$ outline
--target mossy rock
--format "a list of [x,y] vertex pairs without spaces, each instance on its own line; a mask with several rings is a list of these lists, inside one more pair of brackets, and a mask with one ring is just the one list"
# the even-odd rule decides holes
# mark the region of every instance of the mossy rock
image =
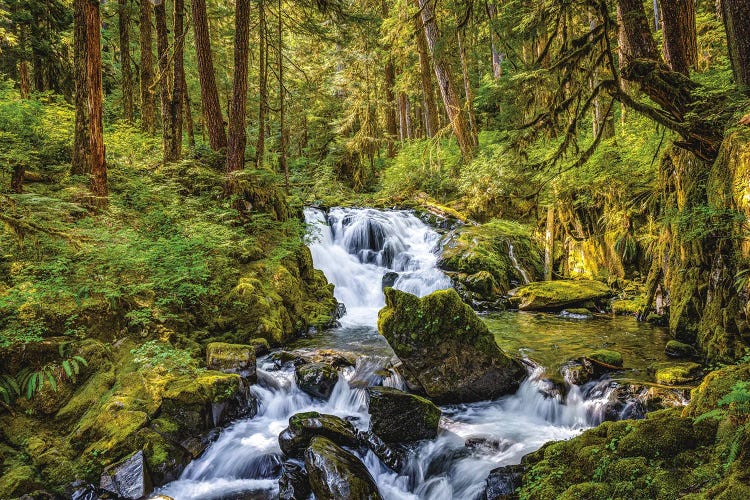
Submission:
[[615,315],[632,316],[638,315],[643,310],[643,301],[640,297],[635,299],[616,299],[611,302],[611,310]]
[[650,366],[649,370],[653,372],[656,383],[666,385],[676,386],[681,385],[688,385],[693,383],[701,377],[703,373],[703,369],[700,364],[691,362],[680,362],[676,363],[668,362],[660,362]]
[[301,390],[317,398],[328,399],[339,379],[338,372],[329,364],[316,362],[304,364],[295,368],[295,379],[297,384]]
[[20,465],[4,469],[0,481],[0,498],[8,499],[17,498],[24,494],[43,488],[42,483],[34,467],[26,465]]
[[692,390],[690,402],[684,411],[686,416],[697,417],[718,407],[718,401],[732,390],[732,388],[736,383],[750,380],[750,363],[741,363],[743,364],[730,365],[708,373],[699,386]]
[[354,500],[380,500],[381,497],[376,484],[370,473],[360,459],[325,437],[316,436],[311,441],[304,454],[305,466],[311,488],[316,497],[321,500],[349,499]]
[[441,410],[430,401],[424,398],[391,387],[367,387],[369,411],[371,417],[370,428],[377,436],[387,443],[402,443],[435,438],[437,434]]
[[401,361],[407,377],[421,385],[430,398],[439,402],[463,402],[494,398],[515,391],[525,375],[525,370],[518,361],[508,356],[499,348],[487,326],[453,289],[437,291],[422,298],[387,287],[385,291],[386,305],[379,313],[378,328]]
[[209,370],[215,370],[227,373],[234,373],[239,374],[251,383],[254,383],[256,379],[256,351],[254,346],[242,344],[232,344],[220,342],[212,342],[207,345],[206,350],[206,365]]
[[623,367],[623,357],[621,353],[617,351],[612,350],[600,349],[592,352],[587,355],[588,358],[601,363],[612,366],[619,367]]
[[680,416],[681,410],[664,410],[650,414],[629,432],[620,439],[617,446],[617,451],[621,456],[655,458],[661,456],[674,457],[684,451],[693,449],[700,445],[706,444],[713,436],[706,436],[702,433],[696,432],[693,423],[693,419]]
[[351,423],[335,415],[321,414],[317,412],[304,412],[290,416],[289,425],[279,436],[279,444],[282,451],[285,455],[296,458],[300,458],[314,436],[323,436],[342,446],[357,446],[358,442],[356,431]]
[[665,353],[668,357],[675,358],[692,358],[696,356],[697,352],[694,347],[688,344],[683,343],[676,340],[671,340],[666,343],[665,349]]
[[593,280],[560,280],[556,281],[534,282],[510,291],[510,302],[521,310],[558,310],[572,305],[583,304],[590,301],[599,301],[610,297],[613,292],[605,283]]

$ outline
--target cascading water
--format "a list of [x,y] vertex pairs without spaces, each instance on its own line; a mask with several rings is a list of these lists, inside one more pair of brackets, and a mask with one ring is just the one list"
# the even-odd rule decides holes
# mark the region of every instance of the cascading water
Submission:
[[[403,388],[403,381],[394,373],[384,378],[382,370],[390,365],[392,353],[375,328],[377,312],[383,305],[382,281],[390,279],[397,288],[420,295],[450,286],[450,281],[436,266],[439,236],[409,212],[335,208],[326,216],[322,211],[309,209],[304,213],[311,230],[310,246],[315,264],[335,286],[335,296],[348,307],[340,328],[319,334],[318,345],[355,351],[359,356],[355,367],[345,368],[328,402],[310,397],[296,386],[292,365],[278,366],[268,358],[258,360],[259,382],[250,389],[258,401],[258,415],[226,428],[205,453],[186,468],[180,479],[157,491],[177,499],[272,498],[277,492],[282,457],[277,438],[293,414],[306,411],[334,414],[351,420],[355,426],[365,431],[369,424],[365,386],[379,384]],[[533,365],[516,394],[493,401],[444,406],[438,438],[412,446],[401,474],[388,469],[372,452],[358,451],[385,499],[421,499],[438,500],[479,498],[484,491],[484,479],[494,467],[519,463],[521,457],[551,440],[568,439],[588,427],[601,423],[613,385],[605,380],[580,387],[567,383],[566,398],[543,377],[544,369]]]

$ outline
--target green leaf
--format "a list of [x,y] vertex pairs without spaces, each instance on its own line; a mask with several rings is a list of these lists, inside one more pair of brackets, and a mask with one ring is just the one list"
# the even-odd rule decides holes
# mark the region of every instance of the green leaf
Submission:
[[47,375],[47,379],[53,391],[53,392],[57,392],[58,388],[56,379],[51,371],[47,371],[46,374]]
[[72,371],[69,360],[64,360],[62,363],[62,367],[67,377],[72,377]]
[[80,356],[74,356],[73,359],[79,362],[85,366],[87,367],[88,365],[88,363],[85,358],[84,358]]
[[29,377],[26,383],[26,399],[29,400],[31,399],[35,391],[36,380],[38,376],[38,372],[32,372]]

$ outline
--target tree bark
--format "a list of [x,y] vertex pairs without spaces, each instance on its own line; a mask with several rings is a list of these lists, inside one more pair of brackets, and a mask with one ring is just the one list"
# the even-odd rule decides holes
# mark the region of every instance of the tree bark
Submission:
[[74,13],[74,48],[73,56],[75,73],[79,76],[75,80],[75,95],[74,99],[75,111],[75,122],[71,172],[75,175],[85,175],[90,173],[89,154],[89,136],[90,128],[89,121],[88,80],[86,76],[88,68],[87,57],[86,4],[87,0],[76,0],[73,5]]
[[474,156],[474,142],[471,136],[470,128],[454,85],[449,62],[441,46],[442,38],[437,25],[432,5],[429,0],[419,0],[422,22],[424,26],[425,37],[433,59],[434,69],[446,111],[463,158],[468,161]]
[[741,86],[746,87],[746,93],[750,94],[750,3],[746,0],[721,0],[722,14],[724,21],[728,44],[729,54],[736,83]]
[[258,25],[259,33],[259,90],[258,113],[258,134],[256,146],[256,167],[260,168],[263,164],[265,156],[265,134],[266,112],[268,108],[268,92],[267,87],[268,81],[268,54],[267,25],[265,13],[265,5],[263,0],[260,0],[258,5],[259,11],[258,15],[259,21]]
[[466,58],[466,53],[464,40],[464,36],[460,31],[457,35],[464,87],[465,102],[465,106],[469,122],[470,136],[474,148],[478,147],[478,132],[474,110],[473,106],[474,96],[468,71],[468,66]]
[[182,80],[183,90],[182,94],[183,98],[182,104],[183,116],[184,116],[188,140],[188,144],[190,148],[195,148],[195,138],[194,123],[192,115],[191,100],[188,90],[186,79],[185,79],[184,74]]
[[[398,126],[396,116],[396,99],[394,91],[396,74],[394,64],[392,58],[386,54],[384,73],[384,87],[386,101],[384,110],[386,130],[387,151],[388,157],[394,157],[396,152],[395,141]],[[381,9],[383,18],[387,17],[389,12],[388,3],[384,0],[381,1]],[[386,47],[386,50],[390,51],[391,47]]]
[[170,105],[170,125],[172,129],[170,135],[171,139],[170,148],[169,161],[177,161],[181,156],[183,129],[183,111],[182,103],[183,99],[182,95],[185,87],[184,81],[185,77],[184,66],[184,39],[185,35],[184,22],[184,0],[174,0],[174,29],[173,42],[174,46],[173,53],[173,69],[174,73],[173,78],[173,86]]
[[495,20],[497,8],[495,2],[487,2],[485,5],[488,18],[490,24],[489,29],[491,52],[491,56],[493,75],[494,79],[499,79],[502,75],[502,62],[504,59],[504,54],[497,49],[496,42],[496,35],[493,24]]
[[280,147],[279,158],[280,165],[285,177],[285,187],[288,194],[290,187],[290,179],[287,161],[287,154],[288,132],[286,127],[285,114],[285,95],[284,76],[283,53],[284,48],[283,41],[282,0],[278,0],[277,12],[278,30],[277,34],[278,58],[279,96]]
[[29,99],[31,92],[31,79],[29,65],[28,61],[23,60],[18,63],[20,96],[24,99]]
[[90,187],[92,195],[92,204],[97,207],[107,206],[107,172],[105,152],[105,145],[103,139],[103,95],[101,47],[100,43],[101,35],[100,0],[83,0],[85,4],[86,36],[86,79],[88,86],[89,127],[89,169],[91,177]]
[[133,123],[134,106],[133,91],[133,80],[131,64],[129,28],[130,20],[130,6],[128,0],[118,0],[118,25],[120,49],[121,78],[122,96],[123,116],[128,123]]
[[246,143],[246,132],[245,128],[248,81],[249,24],[250,8],[249,0],[237,0],[235,12],[235,34],[233,91],[230,105],[228,142],[226,168],[228,173],[240,170],[244,167],[244,158]]
[[544,270],[544,281],[551,281],[553,276],[554,252],[555,230],[555,207],[553,203],[548,206],[547,213],[545,239]]
[[227,141],[223,118],[219,100],[213,63],[209,29],[206,8],[206,0],[192,0],[193,23],[196,48],[196,55],[201,93],[201,106],[210,146],[215,152],[226,148]]
[[661,0],[665,61],[672,71],[688,75],[695,66],[697,59],[696,0]]
[[141,0],[139,33],[140,53],[140,86],[141,108],[141,129],[151,135],[155,134],[156,130],[156,122],[155,99],[152,87],[154,78],[153,67],[153,40],[151,19],[152,15],[151,1]]
[[432,71],[429,53],[428,52],[427,42],[421,19],[416,19],[416,35],[415,35],[420,67],[420,75],[425,111],[425,123],[427,136],[431,138],[439,131],[439,114],[434,93],[432,78]]
[[154,9],[156,23],[157,45],[160,97],[160,102],[162,122],[163,161],[170,161],[171,153],[171,148],[173,141],[171,135],[174,129],[172,123],[171,104],[172,98],[170,90],[171,78],[170,72],[171,70],[165,0],[157,0]]

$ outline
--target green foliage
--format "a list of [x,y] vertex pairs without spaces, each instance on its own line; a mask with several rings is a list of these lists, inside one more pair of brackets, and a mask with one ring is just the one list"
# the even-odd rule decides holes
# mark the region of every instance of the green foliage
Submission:
[[663,223],[676,225],[682,240],[686,242],[700,240],[706,238],[721,240],[741,238],[736,229],[746,222],[746,215],[740,211],[720,208],[705,204],[690,207],[686,210],[674,210],[666,213],[663,219]]
[[194,373],[198,368],[198,362],[192,356],[190,351],[177,348],[166,342],[153,340],[145,343],[138,347],[130,351],[133,356],[133,361],[137,364],[145,368],[163,370],[167,372],[186,373]]
[[415,193],[424,192],[439,199],[445,199],[455,195],[457,190],[454,180],[457,174],[460,161],[460,152],[454,140],[417,140],[405,144],[394,160],[386,169],[383,174],[382,183],[384,194],[394,197],[408,196]]

